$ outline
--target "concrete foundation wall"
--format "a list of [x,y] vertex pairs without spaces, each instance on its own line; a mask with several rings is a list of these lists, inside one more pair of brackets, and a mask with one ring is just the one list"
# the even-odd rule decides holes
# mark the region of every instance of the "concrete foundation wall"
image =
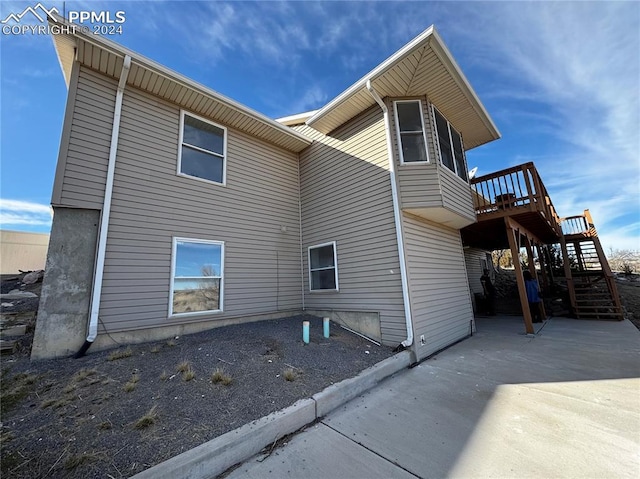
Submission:
[[43,359],[70,356],[78,350],[86,338],[100,213],[96,210],[66,208],[58,207],[54,209],[54,216],[44,277],[31,356],[32,359]]
[[380,315],[378,312],[356,311],[319,310],[315,309],[313,310],[305,310],[305,313],[321,317],[328,317],[333,321],[357,332],[365,336],[378,342],[382,342],[380,323]]
[[161,327],[104,334],[99,334],[89,350],[89,354],[97,351],[114,348],[122,345],[143,343],[163,340],[185,335],[197,333],[221,327],[244,323],[289,317],[303,314],[302,310],[280,311],[275,312],[249,316],[244,316],[216,321],[207,320],[195,323],[174,324]]
[[17,274],[20,270],[25,271],[33,271],[45,269],[45,265],[50,234],[0,230],[0,274]]

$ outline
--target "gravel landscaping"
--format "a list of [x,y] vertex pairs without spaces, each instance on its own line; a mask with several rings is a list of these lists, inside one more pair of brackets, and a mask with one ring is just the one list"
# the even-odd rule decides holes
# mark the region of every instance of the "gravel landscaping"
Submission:
[[[2,418],[1,429],[2,477],[21,478],[113,478],[128,477],[220,435],[312,395],[330,385],[350,377],[393,354],[390,348],[379,346],[332,323],[330,339],[322,338],[322,318],[308,316],[297,317],[231,326],[163,341],[122,347],[111,351],[93,352],[82,358],[31,362],[28,358],[29,333],[20,343],[15,353],[2,356]],[[302,343],[302,320],[311,320],[310,344]]]

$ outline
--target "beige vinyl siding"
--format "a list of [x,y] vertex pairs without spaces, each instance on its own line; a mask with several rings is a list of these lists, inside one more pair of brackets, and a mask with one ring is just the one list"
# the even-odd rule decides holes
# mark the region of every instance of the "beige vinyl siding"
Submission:
[[[100,317],[102,330],[125,331],[210,320],[214,321],[301,309],[302,295],[300,276],[300,262],[297,155],[228,127],[227,149],[226,186],[217,185],[177,175],[177,163],[180,108],[128,86],[124,94],[111,212],[107,244]],[[171,282],[172,237],[223,241],[225,245],[224,312],[168,318],[169,294]]]
[[70,95],[74,94],[71,113],[70,124],[68,135],[63,134],[60,165],[56,173],[52,203],[62,206],[93,209],[102,209],[108,161],[117,86],[116,81],[80,66],[77,81],[77,88],[73,90],[73,80],[70,86]]
[[399,194],[402,208],[443,207],[443,201],[438,173],[437,154],[434,148],[434,131],[431,125],[432,119],[429,113],[429,105],[425,97],[412,99],[420,99],[427,142],[428,163],[410,163],[400,164],[400,145],[398,139],[394,100],[404,100],[404,98],[386,100],[390,113],[390,127],[397,173]]
[[487,259],[487,253],[485,250],[474,248],[466,248],[464,251],[464,255],[469,285],[474,301],[474,311],[475,309],[475,299],[473,295],[478,294],[484,294],[483,288],[480,279],[483,274],[482,261]]
[[[413,214],[423,214],[435,221],[437,217],[444,222],[449,220],[452,216],[460,216],[471,222],[475,221],[475,213],[472,200],[470,186],[441,164],[439,153],[436,149],[436,136],[433,117],[430,105],[425,97],[420,97],[424,124],[426,133],[429,159],[429,163],[400,163],[400,148],[395,121],[395,115],[390,115],[393,148],[397,171],[399,195],[402,209],[413,210]],[[404,100],[405,98],[397,99],[387,99],[388,108],[394,112],[394,100]],[[459,219],[454,222],[459,224]],[[434,209],[429,212],[430,207]]]
[[476,218],[471,192],[470,186],[456,175],[445,167],[441,167],[440,180],[443,202],[444,207],[468,219],[474,223]]
[[[405,235],[406,255],[415,340],[415,349],[418,359],[422,359],[470,334],[470,327],[473,315],[462,245],[458,231],[424,221],[417,217],[405,214],[402,219]],[[425,346],[420,345],[420,336],[425,335]]]
[[[328,136],[324,135],[305,125],[294,127],[316,141],[300,155],[301,196],[303,233],[305,307],[311,310],[379,312],[381,339],[385,344],[396,345],[406,338],[403,302],[388,165],[385,129],[381,110],[375,105]],[[309,292],[307,247],[336,240],[338,266],[339,292]]]

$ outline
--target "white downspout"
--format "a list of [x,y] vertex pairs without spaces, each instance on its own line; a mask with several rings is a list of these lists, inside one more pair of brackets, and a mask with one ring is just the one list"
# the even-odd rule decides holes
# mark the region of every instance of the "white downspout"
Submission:
[[[92,294],[88,333],[86,343],[91,343],[97,338],[98,319],[101,297],[107,239],[114,179],[116,158],[118,144],[123,95],[131,64],[131,56],[125,55],[117,90],[111,137],[106,184],[101,219]],[[87,350],[89,345],[85,343]]]
[[300,160],[300,154],[298,154],[298,196],[299,218],[299,230],[300,252],[301,276],[301,285],[302,303],[302,307],[303,313],[306,309],[305,304],[305,292],[304,269],[303,242],[302,218],[301,197],[301,191]]
[[393,205],[396,234],[399,258],[405,317],[407,337],[401,344],[405,348],[412,345],[414,339],[412,318],[406,267],[404,241],[402,230],[401,214],[400,210],[396,180],[395,162],[393,151],[388,108],[371,85],[371,81],[367,79],[366,87],[371,95],[381,108],[383,112],[388,156]]

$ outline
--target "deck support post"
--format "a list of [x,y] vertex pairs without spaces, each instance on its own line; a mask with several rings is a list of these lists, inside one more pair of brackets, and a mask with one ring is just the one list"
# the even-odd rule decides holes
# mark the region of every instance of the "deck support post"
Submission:
[[[535,266],[535,258],[534,258],[532,241],[529,236],[525,234],[524,239],[524,243],[526,248],[528,259],[528,267],[532,277],[535,280],[539,283],[539,280]],[[546,313],[544,303],[540,301],[539,305],[540,311],[541,316],[546,319]]]
[[577,309],[576,296],[573,279],[571,271],[569,255],[568,254],[566,242],[564,234],[560,238],[560,243],[562,252],[563,260],[563,265],[567,287],[569,294],[570,301],[571,313],[575,315],[577,314]]
[[519,295],[525,326],[525,330],[527,334],[534,334],[534,330],[526,292],[522,268],[519,259],[519,251],[518,242],[520,231],[513,226],[518,224],[509,219],[511,218],[505,217],[505,225],[510,248],[512,255]]

